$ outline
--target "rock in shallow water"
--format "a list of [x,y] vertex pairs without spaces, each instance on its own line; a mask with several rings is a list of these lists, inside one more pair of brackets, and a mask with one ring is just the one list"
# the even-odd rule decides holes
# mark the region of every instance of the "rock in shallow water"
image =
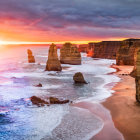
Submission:
[[76,73],[75,74],[73,77],[74,82],[77,83],[87,84],[87,83],[84,78],[83,74],[80,72]]
[[50,100],[50,104],[62,104],[69,103],[69,100],[59,100],[59,99],[54,97],[50,97],[49,100]]
[[49,102],[46,101],[36,96],[32,96],[30,99],[32,103],[33,104],[39,106],[43,106],[47,104],[47,105],[50,104],[65,104],[71,102],[68,100],[61,100],[55,97],[49,97]]
[[35,63],[35,59],[33,55],[31,50],[29,49],[27,50],[28,58],[28,62],[31,63]]
[[45,104],[49,104],[49,103],[36,96],[32,96],[30,99],[32,103],[33,104],[39,106],[44,106]]
[[42,84],[40,82],[37,86],[36,84],[35,87],[42,87]]

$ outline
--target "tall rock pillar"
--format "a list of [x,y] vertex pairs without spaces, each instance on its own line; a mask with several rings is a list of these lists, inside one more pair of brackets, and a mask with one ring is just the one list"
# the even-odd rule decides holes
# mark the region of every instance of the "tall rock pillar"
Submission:
[[31,50],[29,49],[27,50],[28,58],[28,62],[31,63],[35,63],[35,59],[33,55]]
[[55,44],[52,44],[49,49],[48,59],[46,67],[46,71],[61,71],[62,69],[60,62],[58,58],[57,52],[57,48]]

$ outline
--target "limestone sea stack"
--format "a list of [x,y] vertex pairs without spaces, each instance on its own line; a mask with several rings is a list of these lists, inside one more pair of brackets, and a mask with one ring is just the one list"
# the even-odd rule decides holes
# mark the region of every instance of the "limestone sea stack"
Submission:
[[48,59],[46,67],[46,71],[61,71],[62,69],[60,62],[58,58],[57,52],[57,48],[55,44],[52,44],[49,49]]
[[29,49],[27,50],[28,58],[28,62],[31,63],[35,63],[35,59],[33,55],[31,50]]
[[61,49],[60,52],[60,62],[63,64],[80,65],[81,63],[81,56],[80,52],[79,52],[77,47],[74,45],[70,43],[65,43]]
[[76,83],[87,84],[87,83],[84,78],[83,74],[80,72],[79,72],[75,73],[75,75],[73,77],[74,82]]

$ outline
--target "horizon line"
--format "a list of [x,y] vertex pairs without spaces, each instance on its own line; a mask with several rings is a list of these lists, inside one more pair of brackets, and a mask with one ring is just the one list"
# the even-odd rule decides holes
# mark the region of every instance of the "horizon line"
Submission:
[[[69,42],[73,44],[87,44],[91,42],[96,42],[101,42],[101,40],[94,40],[94,41],[93,40],[83,41],[54,41],[50,42],[52,41],[48,42],[34,42],[30,41],[32,42],[28,41],[30,42],[26,41],[4,41],[0,40],[0,45],[29,45],[34,44],[39,45],[52,44],[52,43],[57,44],[63,44],[67,42]],[[126,38],[123,38],[119,39],[114,39],[102,40],[103,41],[121,41],[125,39],[128,39]]]

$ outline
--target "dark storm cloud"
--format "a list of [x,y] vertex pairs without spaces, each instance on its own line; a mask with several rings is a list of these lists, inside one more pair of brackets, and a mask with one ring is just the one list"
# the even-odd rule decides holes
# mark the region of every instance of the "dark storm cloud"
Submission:
[[0,0],[0,22],[5,22],[4,18],[8,18],[12,25],[13,24],[20,24],[28,26],[30,28],[36,28],[40,30],[44,30],[57,29],[66,29],[70,27],[87,27],[94,28],[98,27],[103,28],[111,28],[135,30],[139,30],[140,28],[140,0]]

